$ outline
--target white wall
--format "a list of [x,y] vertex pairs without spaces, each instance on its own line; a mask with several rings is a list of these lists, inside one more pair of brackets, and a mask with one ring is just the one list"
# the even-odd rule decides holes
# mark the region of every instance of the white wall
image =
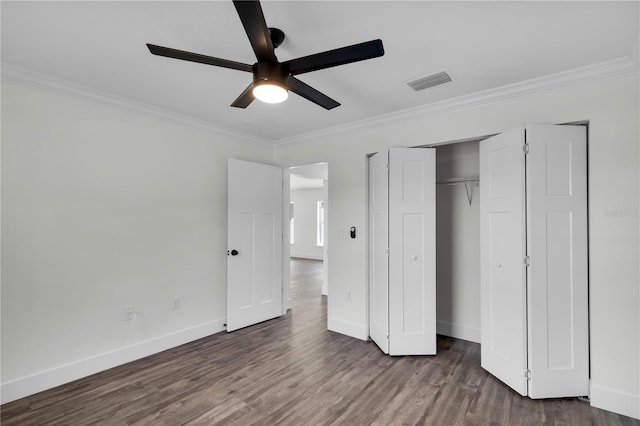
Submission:
[[345,238],[344,233],[352,224],[366,230],[366,155],[391,146],[413,146],[479,137],[530,123],[562,123],[589,120],[589,215],[591,372],[592,383],[591,396],[592,405],[640,418],[640,295],[639,244],[640,164],[638,75],[608,80],[601,80],[572,87],[540,92],[531,95],[458,110],[408,115],[404,118],[371,121],[364,126],[323,133],[279,146],[276,150],[276,160],[283,166],[329,161],[329,204],[331,208],[330,238],[329,329],[363,339],[367,339],[367,244],[365,231],[356,239]]
[[[472,194],[472,203],[470,207],[464,184],[447,185],[443,184],[436,185],[436,229],[437,333],[480,343],[480,288],[479,191],[474,183],[467,183]],[[479,173],[479,143],[475,141],[439,146],[436,150],[436,180],[441,181],[452,178],[465,177],[477,177]]]
[[323,246],[316,246],[317,240],[317,201],[324,201],[324,189],[306,189],[292,190],[290,201],[294,203],[294,243],[290,247],[290,256],[294,257],[323,260]]
[[[11,84],[2,83],[2,399],[6,401],[222,330],[226,312],[226,213],[227,157],[272,163],[272,148],[168,121]],[[137,318],[131,328],[122,319],[124,306],[133,306]],[[181,309],[171,310],[173,297],[181,297]]]
[[[3,83],[2,98],[2,397],[4,401],[78,377],[220,330],[225,313],[226,163],[227,157],[270,162],[272,150],[211,132]],[[590,260],[591,404],[640,418],[640,271],[639,266],[640,154],[638,76],[596,82],[445,113],[424,113],[391,120],[376,120],[366,126],[316,136],[276,148],[275,156],[282,166],[329,162],[330,248],[329,328],[366,340],[367,272],[366,213],[366,154],[392,146],[415,146],[482,136],[529,123],[559,123],[589,120],[589,238]],[[132,305],[139,314],[130,334],[121,319],[123,306]],[[170,311],[172,298],[182,297],[182,310]],[[360,230],[356,239],[345,238],[350,225]]]

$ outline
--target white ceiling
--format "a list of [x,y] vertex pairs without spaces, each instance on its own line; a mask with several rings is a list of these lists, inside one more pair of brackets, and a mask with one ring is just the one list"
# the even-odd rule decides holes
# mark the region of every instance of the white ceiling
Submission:
[[[637,59],[639,2],[545,2],[319,1],[265,1],[262,5],[268,25],[282,29],[288,37],[276,53],[280,61],[377,38],[384,42],[384,57],[301,75],[300,79],[343,104],[329,112],[293,94],[283,104],[269,105],[256,101],[245,110],[228,107],[252,79],[248,73],[154,56],[145,48],[147,42],[251,64],[256,61],[231,1],[157,2],[94,1],[84,2],[1,2],[2,60],[4,68],[24,69],[198,120],[231,131],[274,142],[295,136],[562,72],[625,57]],[[405,82],[447,69],[453,74],[454,82],[416,93]]]

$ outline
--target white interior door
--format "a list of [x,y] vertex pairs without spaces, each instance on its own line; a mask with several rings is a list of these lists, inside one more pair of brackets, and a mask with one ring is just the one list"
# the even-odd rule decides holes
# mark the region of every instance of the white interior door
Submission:
[[374,154],[369,160],[369,301],[370,305],[369,312],[369,335],[385,354],[389,354],[389,283],[388,266],[389,228],[388,167],[388,151]]
[[526,376],[527,364],[526,283],[526,267],[524,260],[526,253],[525,206],[525,184],[524,129],[516,128],[480,142],[480,219],[481,305],[481,366],[522,395],[527,395],[527,383]]
[[527,127],[526,139],[530,149],[527,155],[527,199],[528,253],[531,259],[528,281],[529,323],[529,367],[531,374],[529,385],[529,397],[542,398],[580,396],[589,394],[587,249],[587,233],[586,128],[581,126],[564,126],[536,125]]
[[427,355],[436,353],[436,284],[435,259],[435,149],[419,149],[395,148],[389,150],[389,333],[389,354],[394,355]]
[[231,331],[279,316],[283,313],[282,298],[283,285],[282,260],[282,171],[279,167],[232,159],[228,160],[228,247],[229,253],[227,257],[227,331]]

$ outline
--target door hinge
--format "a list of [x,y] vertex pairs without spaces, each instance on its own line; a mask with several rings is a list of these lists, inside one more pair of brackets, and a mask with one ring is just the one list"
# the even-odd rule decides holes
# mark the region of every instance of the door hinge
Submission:
[[523,260],[524,265],[528,267],[530,266],[530,256],[525,256]]
[[531,370],[527,369],[524,374],[525,378],[529,381],[531,381]]
[[523,150],[525,154],[528,154],[529,152],[529,143],[525,143],[523,146]]
[[386,168],[389,169],[390,167],[390,163],[386,163]]
[[386,336],[387,341],[388,339],[389,341],[389,337],[390,337],[388,333]]
[[386,250],[386,254],[389,255],[390,254],[390,250],[388,247]]

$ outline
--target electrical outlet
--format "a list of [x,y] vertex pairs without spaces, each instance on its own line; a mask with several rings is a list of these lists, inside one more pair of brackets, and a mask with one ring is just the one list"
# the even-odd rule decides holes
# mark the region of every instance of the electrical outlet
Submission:
[[171,309],[174,310],[179,310],[181,307],[181,298],[179,297],[175,297],[172,301],[172,305]]
[[123,309],[122,321],[132,321],[135,317],[135,315],[133,307],[129,306],[128,306],[124,308]]

